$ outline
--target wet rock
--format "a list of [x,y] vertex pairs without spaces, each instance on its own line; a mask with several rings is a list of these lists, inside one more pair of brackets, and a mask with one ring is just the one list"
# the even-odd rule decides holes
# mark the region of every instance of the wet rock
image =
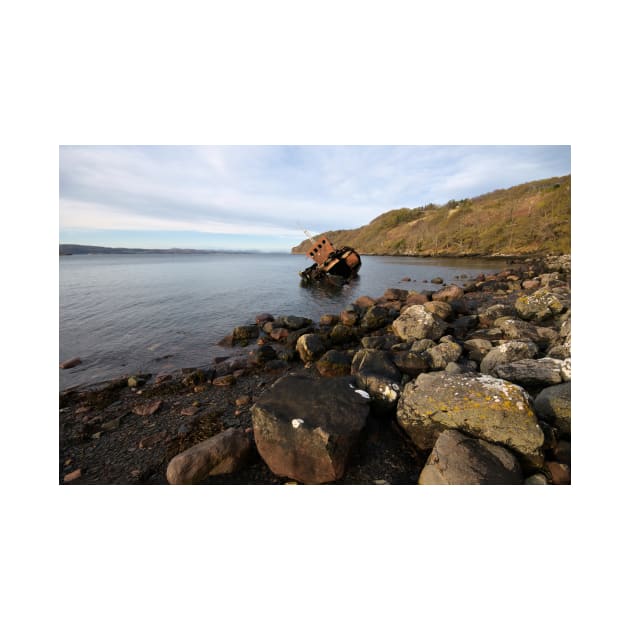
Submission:
[[453,313],[452,307],[449,303],[442,301],[430,301],[432,302],[427,302],[424,306],[427,311],[439,317],[443,320],[448,320],[452,317]]
[[515,456],[505,448],[481,439],[471,438],[456,430],[446,430],[439,435],[427,462],[420,475],[418,483],[425,485],[456,485],[523,484],[521,468]]
[[74,358],[64,361],[59,364],[59,368],[62,369],[69,369],[78,365],[82,363],[82,360],[78,357],[74,357]]
[[570,469],[569,465],[556,462],[546,462],[545,465],[550,475],[554,485],[570,485],[571,481]]
[[361,327],[366,330],[375,330],[387,326],[391,321],[389,310],[381,306],[375,305],[368,308],[363,317],[361,323]]
[[405,310],[403,314],[392,322],[392,327],[395,334],[405,340],[426,339],[439,339],[444,333],[448,325],[439,317],[426,310],[426,306],[420,305],[413,305]]
[[350,374],[352,359],[347,353],[333,349],[326,352],[315,364],[316,369],[321,376],[328,377],[336,377]]
[[214,375],[216,381],[216,378],[232,374],[238,370],[245,369],[248,365],[248,360],[246,356],[236,356],[228,359],[217,365]]
[[560,384],[551,386],[544,389],[537,395],[534,401],[534,407],[539,417],[553,425],[559,430],[561,435],[571,435],[571,383],[567,382]]
[[141,387],[141,386],[145,385],[147,381],[150,377],[150,375],[134,375],[127,378],[127,386],[131,388]]
[[238,326],[234,328],[232,333],[232,337],[234,344],[236,344],[241,341],[246,341],[257,338],[259,334],[259,326],[255,325],[246,325]]
[[173,485],[198,483],[210,476],[235,472],[245,465],[253,452],[253,440],[251,434],[242,429],[234,428],[229,428],[175,456],[168,464],[166,475],[168,482]]
[[518,453],[534,465],[542,463],[541,448],[544,442],[544,434],[536,419],[528,394],[519,386],[490,376],[454,375],[443,372],[419,374],[416,379],[405,386],[398,405],[397,418],[399,424],[422,451],[432,448],[440,432],[446,429],[457,429],[471,436],[505,446]]
[[281,341],[285,340],[290,334],[288,329],[283,327],[278,327],[276,328],[272,328],[270,332],[269,331],[269,336],[275,341]]
[[342,311],[339,316],[339,321],[344,325],[349,327],[353,326],[358,322],[359,318],[359,314],[355,307],[350,306],[352,307],[348,307]]
[[268,313],[261,313],[256,315],[255,319],[256,325],[261,326],[267,322],[273,322],[274,320],[274,316]]
[[462,353],[462,347],[457,343],[450,341],[446,341],[438,344],[433,347],[425,351],[429,359],[429,364],[431,369],[436,370],[444,369],[448,363],[457,361],[460,357]]
[[365,425],[369,409],[368,402],[353,389],[349,378],[329,379],[313,379],[296,375],[288,375],[276,381],[271,388],[262,394],[252,409],[252,419],[256,445],[259,453],[274,474],[306,483],[325,483],[343,478],[350,452],[354,448]]
[[291,331],[286,338],[285,343],[287,347],[294,349],[296,348],[297,341],[302,335],[314,333],[315,331],[314,327],[310,326]]
[[169,381],[173,380],[173,375],[168,373],[162,373],[155,376],[155,383],[156,385]]
[[443,301],[450,302],[450,301],[462,298],[464,295],[464,290],[460,287],[456,285],[449,285],[444,288],[438,291],[433,294],[432,299],[434,301]]
[[326,350],[325,344],[321,336],[315,333],[303,335],[297,340],[296,349],[301,359],[305,363],[312,362],[318,359]]
[[355,376],[358,387],[369,393],[376,408],[383,411],[395,408],[400,394],[401,374],[386,352],[377,350],[361,349],[353,357],[351,369],[351,374]]
[[443,284],[444,282],[443,278],[438,276],[436,277],[434,277],[431,281],[432,284]]
[[156,401],[150,402],[143,404],[138,405],[132,408],[133,413],[137,415],[144,416],[149,416],[154,414],[161,408],[163,403],[161,399]]
[[230,373],[224,375],[215,377],[212,382],[212,386],[224,387],[228,387],[233,385],[236,379],[234,373]]
[[535,356],[538,350],[536,345],[530,341],[509,341],[494,348],[487,353],[481,362],[480,367],[480,373],[495,375],[495,370],[498,365],[510,363],[521,359],[532,358]]
[[277,321],[283,326],[293,331],[297,331],[304,328],[312,325],[312,320],[308,318],[296,316],[285,316],[277,318]]
[[208,374],[205,370],[201,369],[194,369],[194,370],[186,372],[183,377],[182,380],[183,385],[189,387],[202,384],[208,381]]
[[526,388],[538,388],[561,383],[562,381],[561,370],[562,362],[558,360],[549,358],[544,358],[540,359],[523,359],[512,362],[497,365],[492,372],[498,377],[520,385]]

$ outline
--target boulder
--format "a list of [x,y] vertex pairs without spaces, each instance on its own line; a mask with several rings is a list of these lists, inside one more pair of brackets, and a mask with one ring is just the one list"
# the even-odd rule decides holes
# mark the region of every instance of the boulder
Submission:
[[282,341],[286,340],[290,333],[288,329],[284,327],[275,327],[269,332],[269,336],[275,341]]
[[395,301],[405,301],[409,295],[409,291],[404,289],[394,288],[389,288],[385,290],[383,296],[384,300]]
[[330,338],[332,342],[337,345],[342,345],[356,340],[357,336],[356,330],[354,328],[340,324],[335,325],[330,333]]
[[267,344],[264,344],[252,350],[249,354],[249,361],[252,365],[261,366],[268,362],[273,360],[277,358],[277,354],[275,349],[271,346]]
[[252,408],[252,418],[255,442],[259,453],[274,474],[306,483],[325,483],[343,478],[349,456],[365,426],[370,407],[365,396],[353,388],[350,378],[344,377],[336,379],[313,379],[297,375],[287,375],[274,383],[272,387],[263,393]]
[[361,349],[353,357],[351,368],[351,374],[355,376],[358,386],[369,393],[376,408],[383,411],[393,409],[398,401],[400,390],[401,375],[396,366],[391,360],[386,352],[377,350]]
[[233,343],[237,344],[239,342],[257,338],[259,334],[259,329],[258,325],[253,324],[249,325],[238,326],[233,329],[232,335]]
[[439,317],[426,310],[426,306],[420,305],[413,305],[405,310],[392,324],[393,332],[404,340],[413,340],[426,338],[435,340],[440,338],[444,333],[448,325]]
[[406,304],[409,306],[414,305],[422,305],[427,303],[430,299],[430,297],[424,293],[410,292],[406,300]]
[[309,327],[313,323],[311,319],[303,317],[295,316],[289,315],[291,316],[284,316],[280,317],[276,320],[280,325],[289,329],[293,331],[297,331],[303,328]]
[[472,438],[456,430],[446,430],[439,434],[431,453],[420,475],[418,483],[424,485],[481,485],[500,484],[511,485],[524,483],[521,468],[515,456],[505,448],[481,439]]
[[251,432],[236,428],[230,428],[174,456],[168,465],[166,475],[169,484],[194,484],[214,475],[233,473],[246,464],[253,451],[253,441]]
[[300,336],[296,344],[296,349],[302,361],[306,363],[314,361],[324,353],[326,349],[325,343],[320,335],[315,333],[311,333]]
[[362,308],[367,308],[376,304],[376,300],[369,296],[364,295],[356,299],[354,303],[357,307]]
[[393,346],[399,342],[399,338],[396,335],[390,334],[384,335],[376,335],[363,337],[361,340],[362,347],[370,349],[389,350]]
[[557,428],[561,435],[571,435],[571,382],[566,382],[560,384],[551,386],[544,389],[537,395],[534,401],[534,407],[538,416]]
[[268,322],[273,322],[274,320],[274,316],[268,313],[260,313],[255,316],[255,321],[257,325],[261,326]]
[[347,353],[333,349],[326,352],[315,364],[316,369],[321,376],[328,377],[336,377],[350,374],[352,358]]
[[520,385],[526,388],[538,388],[561,383],[562,381],[561,371],[562,363],[559,359],[543,358],[541,359],[523,359],[512,362],[497,365],[493,372],[498,377]]
[[483,360],[483,359],[493,348],[492,342],[486,339],[472,338],[464,341],[463,346],[464,350],[468,352],[469,358],[479,363]]
[[462,298],[464,295],[464,290],[460,287],[456,285],[449,285],[444,288],[434,293],[432,297],[432,301],[443,301],[450,302],[450,301]]
[[405,386],[397,407],[397,421],[420,450],[431,450],[440,432],[446,429],[457,429],[471,436],[507,447],[521,455],[532,465],[542,464],[541,449],[544,442],[544,434],[538,423],[528,395],[521,387],[503,380],[484,375],[452,374],[444,372],[419,374],[416,379]]
[[542,288],[529,295],[522,296],[517,299],[515,303],[515,309],[520,318],[525,320],[539,322],[559,314],[564,310],[564,305],[557,296],[546,288]]
[[319,322],[321,326],[333,326],[339,322],[339,317],[334,314],[325,314],[320,317],[320,322]]
[[351,327],[357,323],[359,319],[359,313],[354,307],[350,306],[345,309],[341,312],[339,316],[339,320],[343,325]]
[[420,374],[420,373],[429,371],[431,366],[428,355],[424,352],[402,351],[397,351],[392,354],[394,364],[400,372],[414,377]]
[[495,321],[495,323],[501,330],[506,338],[520,340],[530,340],[542,347],[547,347],[552,340],[557,337],[557,333],[551,329],[547,328],[538,327],[530,322],[526,322],[522,320],[506,317]]

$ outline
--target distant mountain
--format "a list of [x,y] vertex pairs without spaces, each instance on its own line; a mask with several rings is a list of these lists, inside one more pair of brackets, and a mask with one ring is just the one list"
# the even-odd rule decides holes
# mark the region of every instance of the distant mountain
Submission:
[[[332,231],[324,233],[335,246],[351,246],[362,254],[436,256],[570,254],[571,199],[570,195],[571,175],[524,183],[510,188],[498,190],[470,199],[452,200],[442,205],[430,204],[422,207],[391,210],[380,215],[368,224],[355,229]],[[292,249],[292,253],[307,253],[312,243],[306,240]]]
[[208,250],[186,249],[175,248],[165,249],[122,248],[69,244],[59,244],[59,255],[104,254],[145,254],[149,253],[158,254],[197,254],[220,253],[257,253],[252,250],[244,251],[228,250]]

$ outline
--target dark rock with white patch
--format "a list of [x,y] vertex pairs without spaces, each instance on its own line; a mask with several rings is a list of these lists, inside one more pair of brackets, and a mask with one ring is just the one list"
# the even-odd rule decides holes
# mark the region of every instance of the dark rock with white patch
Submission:
[[401,374],[386,352],[377,350],[361,349],[354,355],[351,368],[351,374],[355,376],[358,387],[367,391],[371,397],[373,405],[377,410],[384,411],[394,409],[400,395]]
[[485,374],[496,375],[495,370],[498,365],[510,363],[521,359],[532,358],[537,354],[538,350],[536,344],[530,341],[509,341],[490,350],[483,358],[480,365],[480,372]]
[[550,358],[543,358],[541,359],[523,359],[512,362],[497,365],[494,370],[494,374],[498,377],[520,385],[526,388],[539,388],[561,383],[562,379],[561,371],[562,361]]
[[342,478],[346,468],[349,456],[365,426],[369,408],[368,400],[352,386],[352,379],[348,377],[333,379],[314,379],[297,375],[288,375],[275,382],[272,387],[261,395],[252,409],[252,419],[256,446],[262,458],[274,474],[310,484],[331,482]]

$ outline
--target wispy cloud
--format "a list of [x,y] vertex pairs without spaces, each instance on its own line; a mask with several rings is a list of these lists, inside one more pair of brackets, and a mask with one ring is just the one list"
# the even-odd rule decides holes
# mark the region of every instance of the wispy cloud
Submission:
[[246,235],[284,239],[287,248],[301,239],[300,226],[316,231],[362,226],[383,211],[403,206],[413,207],[431,202],[442,203],[451,198],[467,197],[531,180],[570,172],[570,147],[446,147],[328,146],[136,147],[79,147],[60,147],[60,234],[84,230],[103,231],[173,232],[173,246],[187,246],[177,239],[186,233]]

